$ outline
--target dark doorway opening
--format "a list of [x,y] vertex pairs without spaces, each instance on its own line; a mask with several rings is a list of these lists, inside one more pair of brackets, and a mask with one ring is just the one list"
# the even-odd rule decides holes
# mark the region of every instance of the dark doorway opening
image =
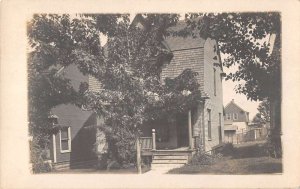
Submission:
[[177,142],[178,147],[185,147],[189,146],[188,131],[188,115],[186,114],[181,114],[177,116],[176,124],[177,128]]

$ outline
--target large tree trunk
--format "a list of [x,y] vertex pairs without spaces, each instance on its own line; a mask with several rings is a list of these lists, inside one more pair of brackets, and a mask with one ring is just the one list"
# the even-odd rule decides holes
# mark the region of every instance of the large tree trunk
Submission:
[[278,158],[282,157],[282,153],[281,136],[282,132],[281,131],[281,102],[280,98],[272,98],[274,99],[270,99],[270,134],[268,138],[268,140],[269,148],[268,146],[269,154],[273,157]]

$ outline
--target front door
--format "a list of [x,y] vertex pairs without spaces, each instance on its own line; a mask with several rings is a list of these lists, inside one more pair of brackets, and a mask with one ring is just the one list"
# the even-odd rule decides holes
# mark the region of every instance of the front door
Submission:
[[177,122],[177,143],[178,147],[185,147],[189,146],[188,129],[188,116],[187,114],[183,114],[179,116],[178,115]]

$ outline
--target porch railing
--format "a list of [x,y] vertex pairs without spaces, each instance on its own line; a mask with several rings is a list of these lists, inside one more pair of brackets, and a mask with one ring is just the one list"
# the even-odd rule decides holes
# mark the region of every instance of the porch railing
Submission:
[[152,129],[152,137],[140,137],[139,139],[141,147],[141,150],[156,150],[156,138],[155,129]]
[[152,138],[153,137],[140,137],[141,150],[151,150],[153,149]]

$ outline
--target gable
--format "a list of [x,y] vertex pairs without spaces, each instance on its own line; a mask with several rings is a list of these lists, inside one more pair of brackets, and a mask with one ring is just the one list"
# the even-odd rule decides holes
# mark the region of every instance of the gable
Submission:
[[[225,107],[225,120],[233,120],[235,122],[249,122],[248,112],[244,110],[239,106],[232,101]],[[234,119],[234,116],[237,116],[236,119]]]
[[232,101],[230,103],[226,105],[225,109],[225,113],[232,112],[237,112],[235,113],[242,112],[247,112],[244,110],[239,106]]

